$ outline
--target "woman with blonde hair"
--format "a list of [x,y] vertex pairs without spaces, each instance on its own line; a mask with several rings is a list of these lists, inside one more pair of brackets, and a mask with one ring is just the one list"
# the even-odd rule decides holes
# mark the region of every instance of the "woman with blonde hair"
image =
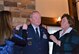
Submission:
[[11,12],[9,11],[0,11],[0,54],[12,54],[13,52],[12,51],[12,47],[14,43],[8,40],[8,39],[12,37],[12,24],[11,26],[12,22]]

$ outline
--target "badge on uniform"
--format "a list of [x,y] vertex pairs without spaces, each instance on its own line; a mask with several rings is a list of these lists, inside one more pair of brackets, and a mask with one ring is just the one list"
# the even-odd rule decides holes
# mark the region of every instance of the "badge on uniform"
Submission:
[[44,32],[43,37],[43,39],[47,39],[47,36]]
[[32,38],[27,38],[28,43],[27,43],[29,46],[32,45]]
[[32,41],[28,41],[28,44],[29,46],[32,45]]

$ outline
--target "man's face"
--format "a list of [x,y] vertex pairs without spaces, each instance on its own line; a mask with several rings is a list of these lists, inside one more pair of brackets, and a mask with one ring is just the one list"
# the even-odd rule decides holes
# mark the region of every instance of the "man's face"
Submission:
[[31,19],[30,17],[31,24],[35,24],[33,25],[38,26],[41,24],[41,17],[40,13],[36,12],[37,13],[33,13]]

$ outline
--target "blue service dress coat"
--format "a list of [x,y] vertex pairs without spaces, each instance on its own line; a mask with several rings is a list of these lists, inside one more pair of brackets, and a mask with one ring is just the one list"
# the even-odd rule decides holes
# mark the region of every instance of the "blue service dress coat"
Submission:
[[[35,32],[34,29],[31,24],[29,25],[28,26],[27,31],[24,31],[21,27],[18,34],[20,37],[24,37],[24,38],[26,41],[26,46],[24,47],[22,47],[22,50],[19,46],[18,47],[14,47],[16,48],[14,49],[18,52],[23,51],[22,52],[21,54],[49,54],[49,35],[46,29],[41,26],[39,27],[40,29],[40,37],[37,37]],[[17,50],[16,49],[19,49],[20,48],[20,50],[21,51]],[[26,36],[28,37],[25,37]],[[16,53],[15,52],[15,54],[16,54]],[[18,54],[19,54],[20,53],[18,53]]]
[[[79,46],[79,36],[77,35],[77,32],[73,28],[70,33],[68,33],[63,36],[59,38],[59,33],[60,31],[58,31],[56,33],[53,34],[56,36],[56,38],[61,41],[61,46],[59,46],[54,43],[54,45],[53,45],[53,53],[52,54],[73,54],[74,50],[76,47]],[[78,50],[78,52],[75,51],[75,54],[79,54],[79,50]],[[78,48],[79,49],[79,48]]]

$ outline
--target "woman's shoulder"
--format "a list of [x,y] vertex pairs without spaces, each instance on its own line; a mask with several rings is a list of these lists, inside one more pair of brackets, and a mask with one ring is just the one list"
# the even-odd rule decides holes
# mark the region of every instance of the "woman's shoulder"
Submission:
[[79,36],[78,31],[74,29],[72,29],[70,33],[71,34],[73,35],[71,36]]
[[71,41],[76,44],[79,44],[79,35],[78,35],[76,30],[73,29],[70,34],[71,34]]
[[2,53],[7,54],[7,51],[5,49],[6,45],[0,45],[0,54],[4,54]]
[[9,40],[6,40],[6,45],[13,46],[14,44],[15,43]]
[[12,42],[8,41],[7,42],[6,40],[5,45],[0,45],[0,54],[12,54],[12,44],[13,46]]

